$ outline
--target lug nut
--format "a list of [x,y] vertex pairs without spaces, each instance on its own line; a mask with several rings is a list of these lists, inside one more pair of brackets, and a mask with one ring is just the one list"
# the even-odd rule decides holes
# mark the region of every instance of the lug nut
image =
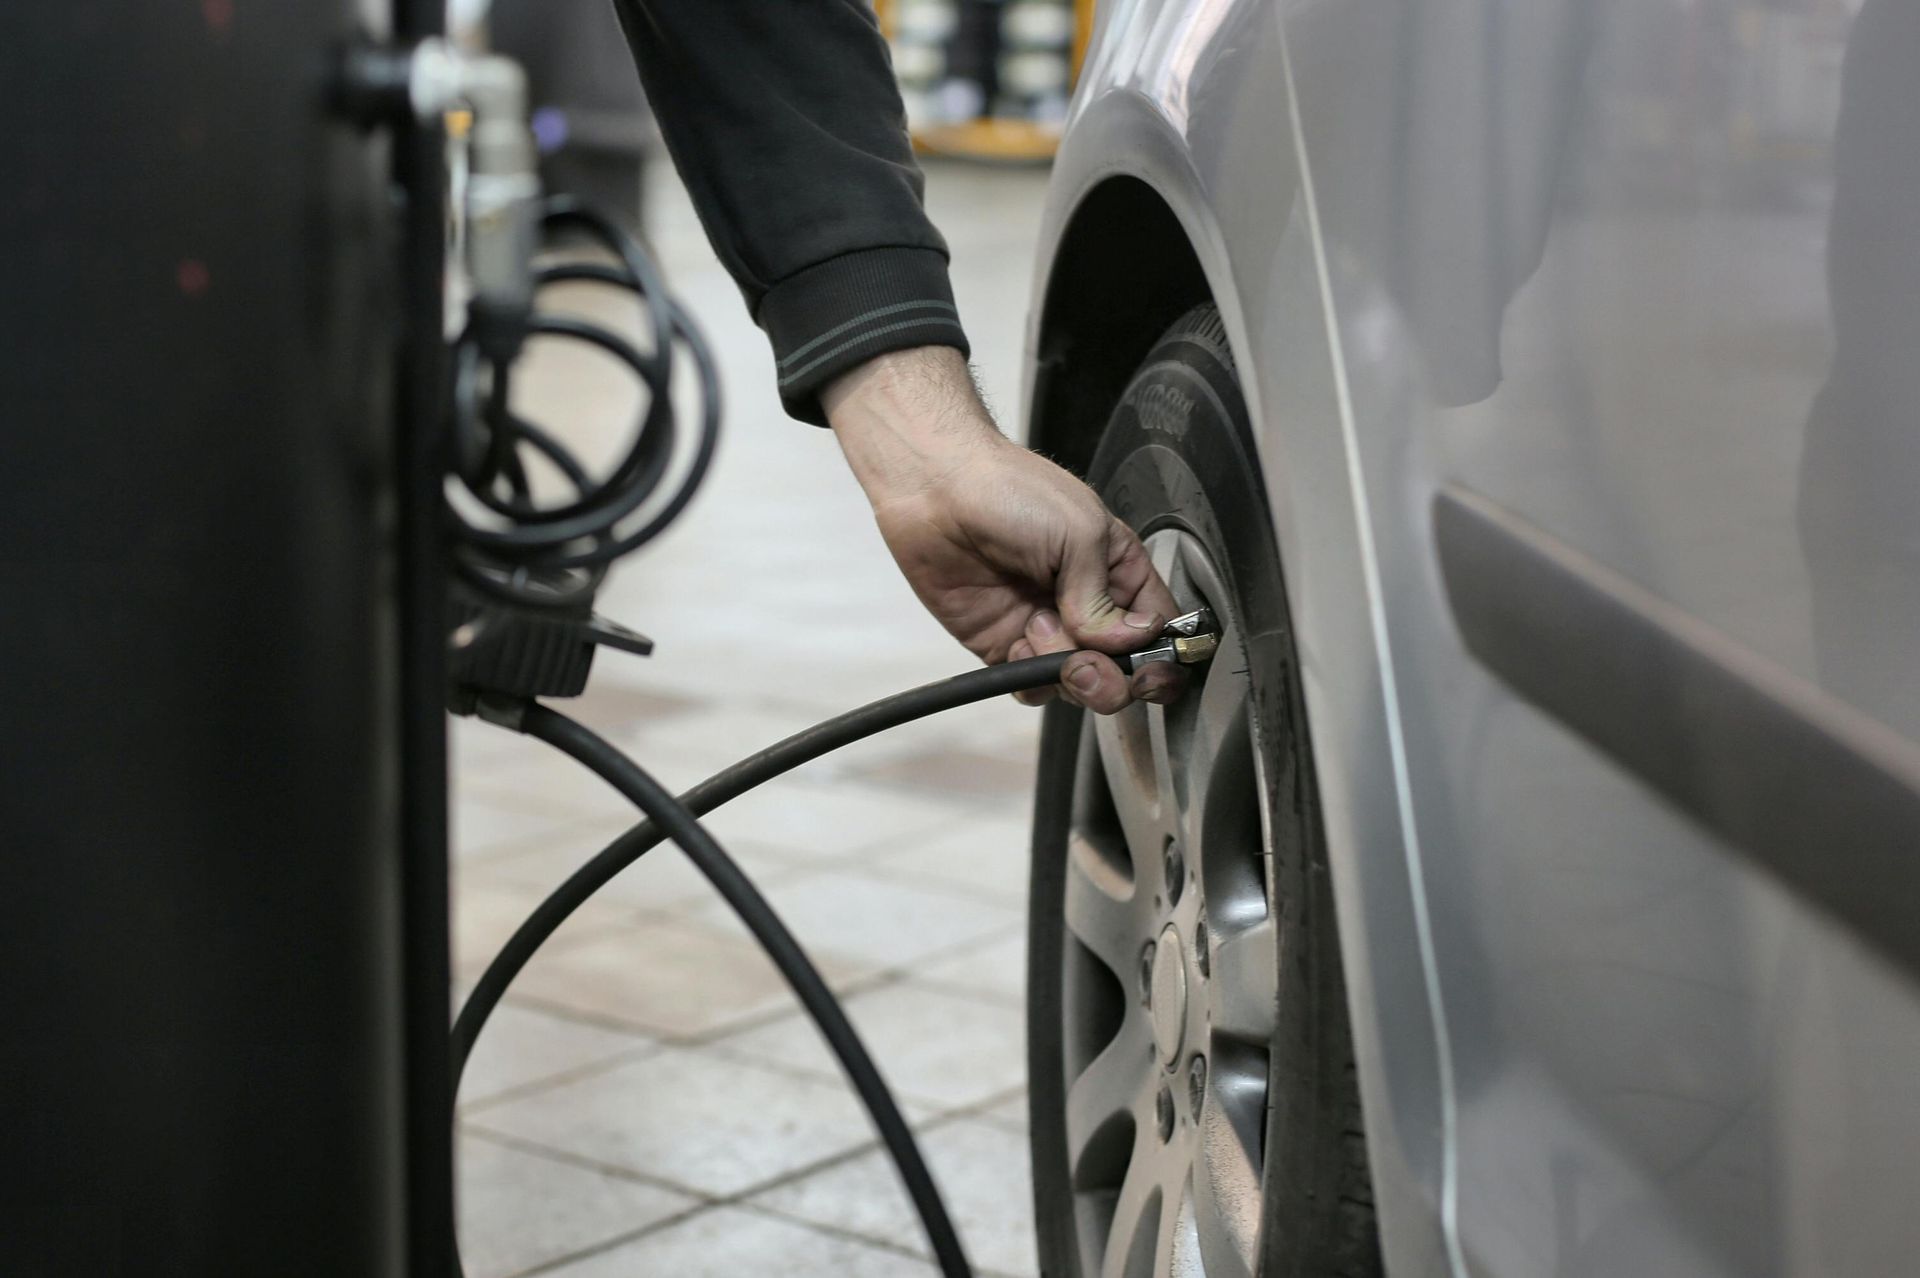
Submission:
[[1156,1101],[1156,1113],[1160,1138],[1164,1143],[1170,1140],[1173,1131],[1175,1118],[1174,1106],[1169,1090],[1163,1086],[1158,1093]]
[[1203,1106],[1208,1067],[1203,1055],[1195,1054],[1191,1059],[1188,1070],[1188,1083],[1190,1110],[1197,1122]]
[[1210,977],[1210,962],[1208,929],[1204,917],[1196,921],[1194,938],[1196,969],[1202,978]]
[[1165,881],[1169,908],[1178,903],[1184,885],[1185,875],[1184,859],[1178,843],[1169,839],[1166,846],[1164,859]]

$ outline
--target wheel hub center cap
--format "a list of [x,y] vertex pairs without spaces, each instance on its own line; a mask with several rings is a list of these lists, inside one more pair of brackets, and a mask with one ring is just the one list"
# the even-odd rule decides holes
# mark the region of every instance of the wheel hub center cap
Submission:
[[1181,941],[1176,929],[1170,923],[1158,937],[1153,958],[1151,985],[1151,1017],[1154,1040],[1163,1064],[1170,1064],[1176,1059],[1180,1049],[1187,1017],[1187,981]]

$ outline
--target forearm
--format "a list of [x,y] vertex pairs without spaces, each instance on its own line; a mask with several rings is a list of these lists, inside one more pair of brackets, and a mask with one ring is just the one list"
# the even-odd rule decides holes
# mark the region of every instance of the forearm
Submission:
[[795,417],[820,422],[819,391],[832,378],[886,351],[933,344],[966,347],[947,277],[947,247],[922,210],[922,184],[882,37],[866,0],[617,0],[649,98],[710,239],[775,350],[782,400]]
[[830,382],[821,393],[822,406],[856,479],[874,502],[915,495],[941,484],[991,450],[1008,445],[979,397],[964,357],[952,347],[934,346],[887,353],[872,359]]

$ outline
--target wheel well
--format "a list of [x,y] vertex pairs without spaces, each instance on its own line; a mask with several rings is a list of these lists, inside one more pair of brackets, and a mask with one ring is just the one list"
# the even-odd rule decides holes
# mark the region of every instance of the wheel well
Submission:
[[1113,408],[1139,365],[1163,331],[1189,308],[1211,297],[1207,281],[1184,227],[1155,189],[1135,177],[1113,177],[1089,191],[1076,208],[1055,256],[1044,296],[1029,425],[1029,443],[1077,473],[1084,473]]

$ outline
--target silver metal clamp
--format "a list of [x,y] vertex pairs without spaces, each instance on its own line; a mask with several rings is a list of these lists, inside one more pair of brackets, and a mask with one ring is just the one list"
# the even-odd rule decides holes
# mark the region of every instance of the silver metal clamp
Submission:
[[1201,608],[1172,619],[1162,630],[1154,644],[1145,649],[1116,658],[1123,670],[1133,674],[1153,663],[1201,664],[1212,658],[1218,646],[1218,630],[1216,620],[1210,609]]

